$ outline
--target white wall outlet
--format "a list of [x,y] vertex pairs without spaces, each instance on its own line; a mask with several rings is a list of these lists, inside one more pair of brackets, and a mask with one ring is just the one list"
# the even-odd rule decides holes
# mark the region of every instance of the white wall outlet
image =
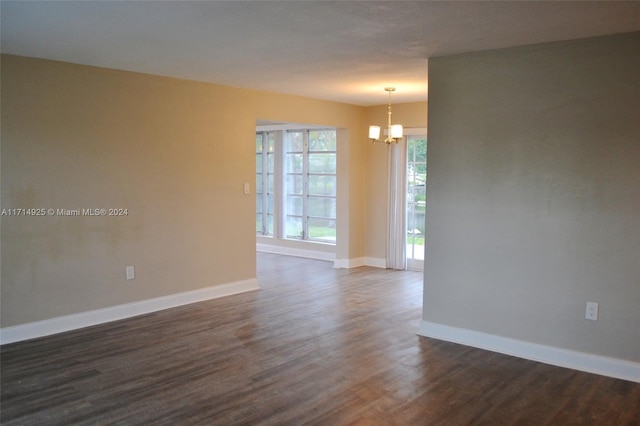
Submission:
[[598,303],[592,302],[586,302],[586,307],[585,318],[588,320],[598,320]]
[[243,185],[243,191],[245,195],[250,194],[250,183],[246,182]]
[[134,266],[127,266],[126,269],[126,279],[129,280],[133,280],[135,277],[135,271]]

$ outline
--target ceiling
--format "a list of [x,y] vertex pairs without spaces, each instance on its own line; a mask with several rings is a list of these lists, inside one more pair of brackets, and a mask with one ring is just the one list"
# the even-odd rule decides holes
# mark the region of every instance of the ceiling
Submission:
[[396,86],[393,102],[424,101],[427,96],[427,58],[497,48],[626,32],[640,31],[640,2],[596,1],[502,1],[496,2],[474,1],[208,1],[3,1],[0,6],[1,22],[1,49],[4,53],[168,76],[364,105],[385,104],[388,98],[384,86]]

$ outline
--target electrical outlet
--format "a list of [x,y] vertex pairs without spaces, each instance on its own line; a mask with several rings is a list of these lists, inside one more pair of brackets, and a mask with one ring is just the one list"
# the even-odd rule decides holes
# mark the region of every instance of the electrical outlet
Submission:
[[586,302],[586,307],[585,318],[588,320],[592,320],[597,321],[598,319],[598,303],[592,302]]
[[135,271],[134,266],[127,266],[126,269],[126,279],[129,280],[133,280],[135,277]]

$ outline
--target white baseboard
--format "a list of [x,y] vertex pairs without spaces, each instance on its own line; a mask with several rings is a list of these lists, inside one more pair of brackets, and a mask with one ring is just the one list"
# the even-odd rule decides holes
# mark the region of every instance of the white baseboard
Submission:
[[365,265],[383,269],[387,268],[386,259],[382,258],[378,258],[366,257],[365,260]]
[[554,347],[521,341],[504,337],[430,322],[421,321],[418,334],[424,336],[483,349],[558,366],[640,383],[640,363],[595,355]]
[[382,259],[366,257],[360,257],[362,258],[344,259],[336,259],[334,262],[334,268],[353,268],[363,266],[370,266],[380,268],[386,268],[386,260]]
[[321,251],[308,249],[302,249],[260,243],[256,243],[256,250],[260,252],[265,252],[269,253],[286,255],[320,260],[331,261],[335,261],[335,253]]
[[334,268],[348,268],[346,269],[353,268],[363,266],[365,265],[365,261],[364,258],[355,258],[353,259],[336,259],[334,262]]
[[0,344],[6,344],[64,332],[118,320],[179,306],[259,289],[257,278],[239,281],[166,296],[90,311],[19,325],[0,328]]

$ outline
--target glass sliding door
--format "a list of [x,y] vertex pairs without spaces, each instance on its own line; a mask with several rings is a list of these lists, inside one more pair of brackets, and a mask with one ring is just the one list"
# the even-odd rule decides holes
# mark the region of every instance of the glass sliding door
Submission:
[[426,197],[427,162],[427,138],[423,135],[407,135],[407,142],[407,233],[406,237],[407,245],[407,269],[422,270],[423,266],[425,250],[425,219]]

